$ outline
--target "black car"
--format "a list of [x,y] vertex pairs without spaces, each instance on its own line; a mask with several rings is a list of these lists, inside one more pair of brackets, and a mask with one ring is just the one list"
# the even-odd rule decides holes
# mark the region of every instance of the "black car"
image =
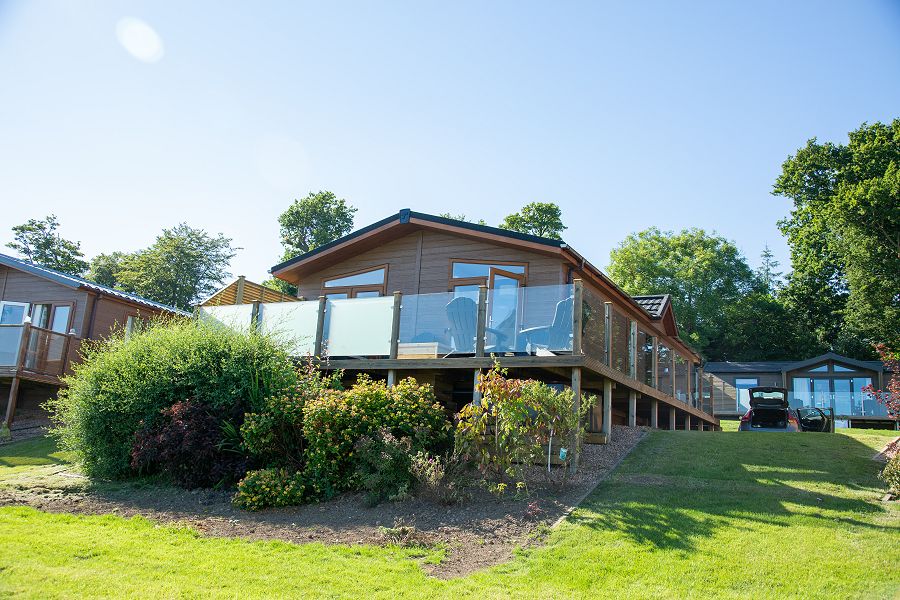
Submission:
[[748,390],[750,398],[750,409],[741,419],[739,431],[766,431],[789,432],[807,431],[818,432],[834,432],[834,419],[833,410],[814,407],[791,408],[789,405],[787,389],[775,387],[755,387]]

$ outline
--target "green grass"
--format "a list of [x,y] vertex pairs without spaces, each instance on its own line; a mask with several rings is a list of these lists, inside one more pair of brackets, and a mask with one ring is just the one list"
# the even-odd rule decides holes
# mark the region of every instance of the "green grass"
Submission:
[[[273,595],[405,597],[502,597],[567,598],[605,595],[618,598],[669,597],[839,597],[896,598],[900,593],[900,509],[878,501],[883,492],[872,456],[893,434],[853,429],[836,435],[711,432],[653,432],[541,548],[520,552],[511,562],[458,580],[440,581],[427,577],[420,567],[421,553],[398,549],[293,544],[205,538],[191,530],[159,526],[143,519],[52,515],[21,507],[0,508],[0,594],[47,597],[95,595],[140,596],[269,596]],[[38,441],[0,447],[0,492],[9,469],[49,469],[67,457],[55,453],[51,442]]]

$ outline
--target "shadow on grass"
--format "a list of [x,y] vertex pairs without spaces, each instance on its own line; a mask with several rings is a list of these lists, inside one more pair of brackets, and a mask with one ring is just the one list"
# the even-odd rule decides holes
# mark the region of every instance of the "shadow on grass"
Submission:
[[621,532],[636,543],[662,549],[693,551],[699,540],[713,535],[721,528],[751,531],[758,525],[789,528],[796,518],[813,519],[827,527],[857,527],[900,533],[900,527],[876,524],[866,518],[886,513],[886,509],[877,499],[881,486],[875,477],[879,467],[871,460],[871,448],[848,436],[820,435],[814,438],[775,434],[771,437],[731,434],[725,439],[702,439],[703,433],[685,435],[654,433],[628,458],[614,477],[599,486],[570,518],[570,522],[595,530]]

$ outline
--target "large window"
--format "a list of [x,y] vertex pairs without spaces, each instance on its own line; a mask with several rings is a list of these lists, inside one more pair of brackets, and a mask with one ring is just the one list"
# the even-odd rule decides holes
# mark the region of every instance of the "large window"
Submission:
[[636,346],[637,350],[636,363],[636,375],[638,380],[649,386],[653,386],[653,339],[651,335],[638,328]]
[[323,294],[330,299],[377,297],[385,294],[387,266],[380,266],[372,268],[349,273],[323,281]]
[[492,269],[504,271],[523,276],[527,274],[527,265],[523,263],[492,263],[472,262],[461,260],[453,260],[451,263],[451,279],[473,279],[477,278],[484,279],[482,283],[486,285],[486,280],[490,277]]
[[757,378],[735,378],[736,410],[739,412],[749,410],[750,404],[749,389],[759,385]]
[[686,403],[688,402],[688,384],[689,378],[688,363],[681,354],[675,353],[674,356],[675,382],[675,398]]

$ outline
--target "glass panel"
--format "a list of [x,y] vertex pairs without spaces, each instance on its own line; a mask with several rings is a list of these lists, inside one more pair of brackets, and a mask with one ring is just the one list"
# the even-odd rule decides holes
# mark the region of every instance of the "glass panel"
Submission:
[[829,371],[827,365],[822,365],[820,366],[809,370],[809,372],[825,372]]
[[833,367],[833,368],[835,372],[854,372],[855,370],[856,369],[849,368],[836,364]]
[[638,381],[652,387],[653,382],[653,343],[652,336],[646,332],[638,329],[636,347],[637,351],[636,360],[636,373]]
[[318,301],[297,302],[264,303],[260,305],[259,322],[261,331],[272,335],[289,345],[289,351],[292,356],[305,356],[315,354],[315,341],[318,318]]
[[323,351],[332,357],[345,356],[389,356],[390,350],[393,304],[393,297],[329,300],[327,306]]
[[476,285],[474,298],[468,292],[457,296],[455,292],[403,296],[402,301],[398,358],[438,358],[453,353],[474,353],[476,330],[477,304],[478,293]]
[[326,297],[331,300],[343,299],[347,299],[349,294],[345,293],[332,293],[330,294],[326,294]]
[[834,390],[834,409],[836,415],[846,415],[853,414],[853,397],[850,379],[841,378],[833,380]]
[[829,379],[812,379],[812,386],[813,406],[820,408],[831,408],[831,388]]
[[52,305],[48,304],[37,304],[32,306],[31,317],[32,325],[43,328],[48,328],[51,309],[52,309]]
[[50,328],[54,331],[60,333],[67,333],[68,324],[71,307],[67,305],[56,306],[53,315],[53,320]]
[[582,326],[582,346],[584,354],[607,365],[607,359],[605,343],[605,334],[606,326],[604,298],[586,287],[583,291]]
[[385,277],[385,268],[380,268],[374,270],[338,278],[329,280],[324,283],[324,287],[342,287],[366,285],[383,285]]
[[712,387],[712,392],[713,408],[716,413],[731,413],[735,411],[736,405],[735,401],[733,399],[726,395],[724,388],[724,382],[720,380],[711,377]]
[[492,268],[500,269],[512,273],[521,274],[525,273],[525,265],[500,265],[485,263],[477,263],[453,262],[452,273],[452,278],[488,277]]
[[871,385],[871,378],[865,377],[856,377],[851,380],[851,384],[853,392],[853,407],[856,414],[885,417],[887,416],[887,411],[885,406],[877,401],[872,395],[863,391],[864,387]]
[[200,308],[200,318],[208,322],[212,322],[239,329],[248,328],[251,324],[251,319],[253,308],[253,304],[242,304],[240,305],[227,305],[203,307]]
[[28,305],[24,303],[0,302],[0,324],[21,325],[24,321],[24,319]]
[[493,346],[493,351],[498,352],[512,351],[516,346],[519,327],[519,280],[499,274],[494,274],[492,285],[489,296],[489,317],[487,325],[495,339]]
[[[546,286],[527,287],[519,289],[521,312],[516,350],[533,354],[548,352],[563,352],[572,351],[574,298],[572,285]],[[586,325],[583,312],[582,335],[584,336]]]
[[688,402],[688,364],[682,355],[675,353],[674,357],[675,367],[675,398],[686,403]]
[[379,297],[381,296],[380,292],[376,291],[361,291],[355,293],[355,298],[366,298]]
[[758,386],[758,378],[737,378],[735,381],[735,385],[738,411],[744,411],[749,410],[750,406],[749,389]]
[[807,407],[812,406],[811,380],[808,378],[793,378],[792,384],[793,390],[790,396],[790,405],[795,408],[800,407]]
[[476,285],[460,285],[453,287],[454,297],[467,297],[472,299],[477,302],[479,294],[479,290],[480,286]]
[[611,366],[615,369],[630,376],[629,336],[630,338],[629,323],[629,319],[619,312],[612,308],[610,315],[610,346]]
[[31,329],[24,359],[24,368],[34,372],[51,375],[61,375],[63,370],[66,335],[39,329]]
[[21,325],[17,326],[0,326],[0,366],[15,366],[18,359],[18,352],[20,347],[21,337],[23,327]]
[[663,392],[671,395],[672,391],[673,378],[672,367],[672,357],[670,349],[664,343],[658,343],[657,349],[658,359],[657,358],[658,378],[657,389]]

